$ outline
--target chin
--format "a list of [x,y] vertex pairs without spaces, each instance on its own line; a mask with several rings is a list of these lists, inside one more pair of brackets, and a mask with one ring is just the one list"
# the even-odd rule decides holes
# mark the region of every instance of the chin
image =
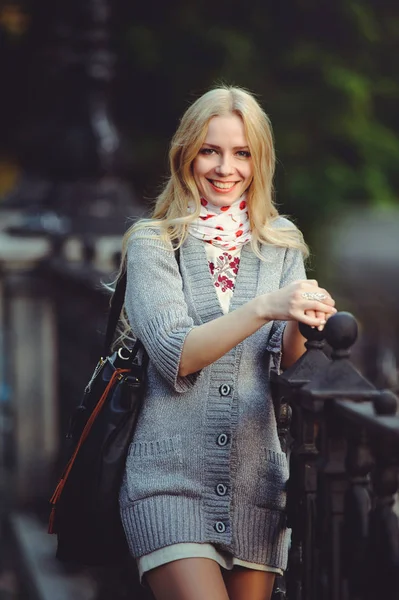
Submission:
[[243,195],[243,191],[236,192],[232,195],[220,193],[220,194],[212,190],[208,194],[204,193],[203,196],[210,202],[215,205],[231,205],[236,201]]
[[215,196],[209,197],[209,202],[214,205],[217,206],[229,206],[233,204],[238,198],[238,197],[231,198],[225,197]]

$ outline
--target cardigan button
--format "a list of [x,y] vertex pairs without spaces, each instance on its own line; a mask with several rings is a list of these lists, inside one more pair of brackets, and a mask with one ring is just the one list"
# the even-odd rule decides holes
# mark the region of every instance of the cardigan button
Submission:
[[216,491],[217,495],[221,496],[225,496],[227,492],[227,487],[223,484],[219,483],[216,487]]
[[226,526],[223,522],[219,521],[217,522],[216,522],[214,526],[215,530],[219,533],[224,533],[226,530]]
[[219,435],[217,439],[217,444],[220,446],[225,446],[228,442],[228,438],[227,434],[223,433]]
[[231,386],[227,384],[223,384],[219,387],[219,391],[220,395],[224,397],[229,395],[231,392]]

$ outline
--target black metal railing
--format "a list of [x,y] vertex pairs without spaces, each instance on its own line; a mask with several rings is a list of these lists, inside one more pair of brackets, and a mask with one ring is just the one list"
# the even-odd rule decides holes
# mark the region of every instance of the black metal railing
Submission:
[[[399,521],[394,507],[399,481],[399,429],[398,400],[390,390],[378,390],[349,362],[350,349],[357,337],[357,322],[350,313],[338,313],[328,321],[323,333],[303,325],[300,330],[307,339],[307,352],[291,367],[282,374],[272,373],[272,393],[278,417],[279,435],[282,447],[289,455],[290,475],[287,491],[287,518],[292,534],[288,568],[283,585],[277,585],[282,591],[275,591],[274,598],[287,598],[291,600],[367,600],[376,599],[393,600],[399,598]],[[325,340],[331,348],[331,359],[324,352]]]

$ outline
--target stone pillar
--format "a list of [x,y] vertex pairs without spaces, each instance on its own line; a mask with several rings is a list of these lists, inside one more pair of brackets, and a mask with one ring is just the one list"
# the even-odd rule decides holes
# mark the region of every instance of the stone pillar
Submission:
[[[1,316],[0,326],[2,334],[0,351],[4,368],[3,391],[7,389],[7,396],[0,406],[3,428],[3,450],[12,466],[13,491],[17,505],[34,503],[38,494],[42,496],[58,444],[56,388],[57,352],[55,334],[53,306],[44,282],[37,271],[39,263],[48,256],[50,248],[48,241],[42,238],[17,239],[0,232],[0,244],[1,290],[0,294]],[[12,436],[9,428],[12,423]]]

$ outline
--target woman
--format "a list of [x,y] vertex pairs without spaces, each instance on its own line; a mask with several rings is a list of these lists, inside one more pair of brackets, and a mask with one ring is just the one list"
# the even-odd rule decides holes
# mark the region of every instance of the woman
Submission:
[[170,177],[157,202],[151,219],[138,222],[125,236],[125,252],[128,283],[125,304],[129,327],[143,343],[149,355],[148,388],[135,434],[129,452],[120,498],[121,514],[130,550],[157,600],[265,600],[270,598],[275,575],[285,570],[287,559],[287,533],[285,521],[285,487],[288,476],[287,463],[279,443],[269,386],[270,367],[287,368],[304,352],[304,340],[298,331],[298,321],[320,329],[335,311],[333,299],[314,280],[306,281],[303,263],[306,247],[299,231],[287,220],[279,216],[272,200],[272,183],[275,161],[271,129],[268,118],[251,95],[238,87],[219,87],[203,95],[185,112],[170,148]]

